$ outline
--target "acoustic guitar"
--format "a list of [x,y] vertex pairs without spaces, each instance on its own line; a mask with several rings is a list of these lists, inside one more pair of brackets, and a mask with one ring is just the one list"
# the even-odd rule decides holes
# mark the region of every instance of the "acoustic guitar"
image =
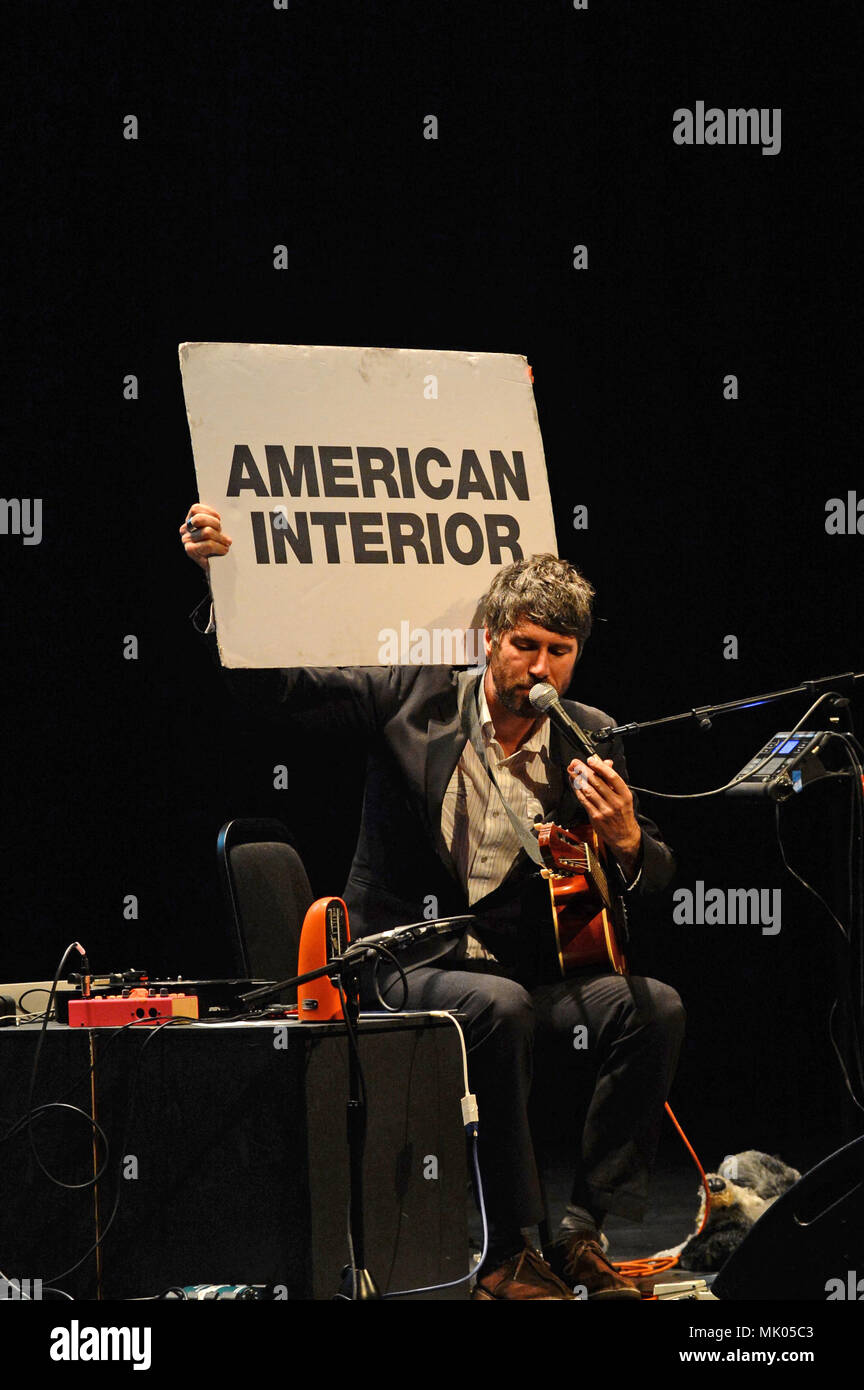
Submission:
[[600,965],[609,966],[619,975],[627,972],[624,950],[627,940],[626,908],[622,897],[611,889],[605,867],[605,848],[589,825],[577,826],[569,830],[550,822],[534,826],[545,867],[539,871],[548,882],[552,924],[552,944],[546,955],[563,978],[577,968]]

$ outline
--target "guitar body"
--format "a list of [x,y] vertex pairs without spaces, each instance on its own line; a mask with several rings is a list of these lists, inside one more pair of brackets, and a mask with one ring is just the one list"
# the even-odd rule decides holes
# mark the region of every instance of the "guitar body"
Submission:
[[548,884],[551,914],[552,950],[546,952],[547,959],[552,956],[559,975],[564,977],[576,969],[593,966],[604,966],[624,975],[627,970],[624,948],[627,938],[626,913],[622,897],[611,892],[605,870],[605,852],[595,832],[587,824],[567,830],[553,824],[537,826],[538,843],[546,866],[541,872]]

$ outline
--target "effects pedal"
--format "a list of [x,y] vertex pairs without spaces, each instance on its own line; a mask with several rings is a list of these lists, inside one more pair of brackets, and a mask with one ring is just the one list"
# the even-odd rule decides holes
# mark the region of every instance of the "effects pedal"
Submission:
[[658,1301],[691,1301],[695,1300],[710,1301],[719,1301],[709,1288],[704,1277],[690,1280],[685,1280],[673,1283],[658,1283],[654,1285],[653,1294]]
[[788,732],[776,734],[745,766],[737,776],[739,780],[724,793],[730,797],[768,797],[779,802],[802,790],[810,782],[826,776],[826,769],[819,755],[823,753],[830,741],[831,735],[826,731],[799,731],[793,734]]
[[176,1017],[199,1018],[197,996],[140,987],[123,989],[123,994],[70,999],[68,1006],[68,1022],[70,1027],[120,1027],[133,1022],[142,1025],[158,1023]]

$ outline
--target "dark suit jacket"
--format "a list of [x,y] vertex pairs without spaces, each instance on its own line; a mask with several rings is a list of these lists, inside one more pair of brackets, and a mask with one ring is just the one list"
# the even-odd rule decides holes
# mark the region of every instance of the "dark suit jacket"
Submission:
[[[437,849],[444,793],[466,742],[459,714],[459,693],[474,693],[481,674],[442,666],[421,667],[343,668],[224,672],[230,687],[242,698],[251,695],[259,706],[263,695],[290,715],[318,707],[325,709],[327,721],[353,727],[366,738],[369,750],[363,812],[356,850],[344,894],[353,936],[379,931],[422,918],[430,896],[436,898],[439,917],[469,912],[466,895],[447,852]],[[521,900],[526,879],[537,874],[524,851],[506,882],[470,909],[478,918],[478,934],[503,964],[516,965]],[[636,808],[642,832],[642,874],[634,893],[643,894],[665,887],[674,874],[674,858],[655,825]],[[598,730],[615,722],[601,710],[564,700],[564,706],[576,722],[588,730]],[[551,819],[568,826],[586,818],[564,774],[564,793]],[[552,726],[550,754],[564,770],[573,754]],[[611,757],[616,770],[626,779],[626,766],[620,739],[599,754]]]

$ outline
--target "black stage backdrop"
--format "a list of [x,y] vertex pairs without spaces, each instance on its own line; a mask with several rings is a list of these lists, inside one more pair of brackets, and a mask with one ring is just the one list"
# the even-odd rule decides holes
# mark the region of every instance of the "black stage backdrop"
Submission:
[[[176,352],[183,339],[457,348],[524,353],[533,366],[561,552],[584,568],[598,589],[600,620],[570,693],[632,721],[861,667],[861,533],[829,534],[826,504],[864,487],[856,428],[861,404],[858,334],[861,7],[832,0],[596,0],[528,5],[238,0],[94,7],[33,2],[21,9],[10,111],[4,496],[44,500],[41,543],[0,535],[5,581],[2,899],[5,980],[49,977],[69,940],[84,940],[95,968],[134,966],[187,975],[223,973],[230,963],[214,853],[218,827],[233,815],[277,815],[297,834],[318,893],[341,891],[357,825],[364,754],[345,740],[324,752],[234,710],[187,619],[205,584],[182,553],[177,532],[196,490]],[[671,894],[651,906],[640,936],[638,966],[675,984],[689,1008],[689,1036],[673,1099],[708,1164],[745,1146],[772,1150],[802,1167],[860,1128],[828,1040],[827,1017],[836,992],[836,926],[782,868],[771,809],[724,800],[644,801],[681,857],[680,886],[782,888],[782,929],[673,923]],[[683,793],[718,786],[807,707],[803,699],[636,739],[628,748],[636,784]],[[782,811],[787,854],[846,920],[847,799],[824,786]],[[697,105],[782,112],[781,146],[675,144],[673,112]],[[273,766],[286,763],[289,789],[273,790]],[[275,245],[288,246],[288,270],[273,269]],[[573,529],[575,506],[587,506],[588,528]],[[137,400],[123,397],[128,375],[138,378]],[[587,268],[574,268],[575,246],[587,247]]]

